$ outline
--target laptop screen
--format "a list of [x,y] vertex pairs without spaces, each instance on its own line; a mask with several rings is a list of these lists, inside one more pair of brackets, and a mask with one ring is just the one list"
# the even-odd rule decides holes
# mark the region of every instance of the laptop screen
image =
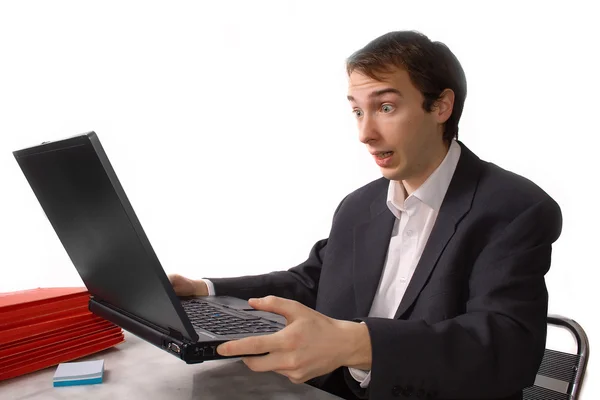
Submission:
[[172,328],[191,340],[196,340],[196,334],[185,314],[121,186],[95,133],[91,133],[14,152],[16,159],[42,207],[88,290],[97,300],[108,303],[167,330]]

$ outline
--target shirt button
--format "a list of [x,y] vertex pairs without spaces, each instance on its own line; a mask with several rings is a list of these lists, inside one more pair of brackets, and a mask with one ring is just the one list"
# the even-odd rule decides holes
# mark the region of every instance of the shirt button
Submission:
[[411,237],[413,234],[414,233],[413,230],[409,230],[406,232],[406,236]]

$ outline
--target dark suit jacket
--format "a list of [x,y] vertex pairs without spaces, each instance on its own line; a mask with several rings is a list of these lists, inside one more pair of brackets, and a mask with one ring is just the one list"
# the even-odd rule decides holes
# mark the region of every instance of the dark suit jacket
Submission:
[[551,245],[560,235],[562,224],[561,210],[552,198],[529,180],[481,160],[461,143],[462,151],[458,165],[423,253],[394,319],[369,318],[368,314],[381,276],[395,218],[385,204],[389,180],[381,178],[355,191],[342,200],[335,212],[329,238],[316,242],[306,261],[290,270],[237,278],[211,279],[218,294],[247,298],[275,295],[296,300],[336,319],[363,321],[367,324],[372,344],[372,378],[367,390],[362,390],[344,367],[308,383],[348,398],[390,399],[395,398],[486,399],[522,399],[522,389],[533,384],[545,347],[548,297],[544,277],[551,264]]

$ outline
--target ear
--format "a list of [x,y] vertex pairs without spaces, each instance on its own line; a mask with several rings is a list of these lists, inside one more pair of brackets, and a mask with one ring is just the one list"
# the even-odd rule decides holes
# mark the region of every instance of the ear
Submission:
[[440,95],[438,99],[434,104],[432,112],[434,115],[438,123],[442,124],[446,122],[450,117],[452,113],[455,96],[453,90],[449,89],[445,89]]

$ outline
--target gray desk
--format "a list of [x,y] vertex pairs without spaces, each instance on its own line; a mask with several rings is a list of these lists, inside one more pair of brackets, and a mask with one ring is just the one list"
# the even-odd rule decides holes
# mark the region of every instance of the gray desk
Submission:
[[77,361],[105,359],[105,370],[103,383],[95,385],[64,387],[52,387],[52,380],[56,367],[50,368],[6,381],[0,382],[0,400],[81,399],[105,399],[109,400],[132,399],[201,399],[205,400],[220,399],[300,399],[331,400],[340,398],[305,384],[295,385],[285,377],[272,372],[258,373],[249,370],[239,359],[219,360],[190,365],[127,332],[125,333],[125,342],[115,347]]

